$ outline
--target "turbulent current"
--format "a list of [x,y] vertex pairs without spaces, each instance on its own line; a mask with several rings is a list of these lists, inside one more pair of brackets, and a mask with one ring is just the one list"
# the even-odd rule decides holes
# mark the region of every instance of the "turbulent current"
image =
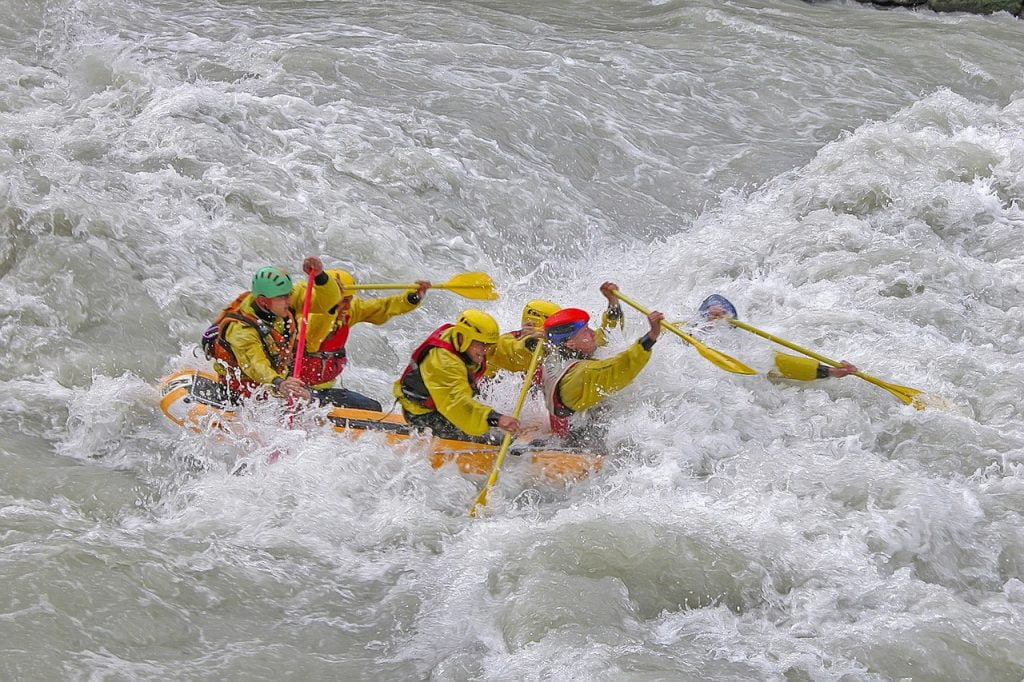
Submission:
[[[1022,680],[1024,664],[1024,22],[1010,17],[881,10],[856,3],[785,0],[347,1],[0,0],[0,538],[0,680]],[[728,296],[748,323],[880,378],[942,399],[920,412],[859,377],[797,383],[725,373],[675,336],[663,335],[638,380],[611,399],[604,471],[567,488],[534,482],[511,456],[482,519],[466,515],[482,482],[371,437],[356,441],[308,424],[286,429],[253,409],[258,438],[228,438],[176,428],[158,409],[160,378],[183,367],[206,367],[196,343],[210,320],[268,262],[296,271],[309,254],[371,282],[443,281],[462,271],[487,271],[502,297],[482,305],[507,329],[516,329],[522,303],[537,297],[600,312],[604,280],[698,334],[707,345],[766,371],[772,344],[735,328],[692,329],[698,303],[713,291]],[[384,402],[415,344],[471,302],[434,290],[414,313],[352,331],[345,384]],[[520,381],[508,376],[486,398],[510,412]],[[643,333],[644,319],[627,307],[625,336],[612,336],[612,353]],[[523,419],[542,424],[545,408],[531,398]],[[253,462],[246,476],[229,473],[238,457]]]

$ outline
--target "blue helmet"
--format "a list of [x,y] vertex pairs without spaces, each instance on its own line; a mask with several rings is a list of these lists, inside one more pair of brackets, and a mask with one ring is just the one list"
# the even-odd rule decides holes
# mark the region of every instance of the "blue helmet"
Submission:
[[699,311],[702,316],[706,318],[708,311],[711,306],[718,305],[724,307],[731,318],[738,319],[738,314],[733,304],[727,299],[719,294],[713,294],[709,296],[700,304]]

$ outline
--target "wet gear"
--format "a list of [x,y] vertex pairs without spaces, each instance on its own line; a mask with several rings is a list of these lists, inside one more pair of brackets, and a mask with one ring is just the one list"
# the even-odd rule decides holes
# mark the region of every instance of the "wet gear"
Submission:
[[[230,388],[248,396],[257,385],[273,385],[274,379],[284,379],[289,375],[294,359],[294,347],[297,335],[296,310],[301,310],[306,287],[304,283],[292,286],[288,316],[280,318],[256,305],[256,296],[249,291],[240,295],[219,313],[213,324],[203,335],[202,344],[208,358],[212,360],[216,372]],[[336,305],[339,297],[337,289],[323,272],[315,278],[311,306],[311,318],[317,313],[324,313],[328,307]]]
[[550,301],[539,299],[534,299],[526,303],[522,311],[521,323],[522,327],[532,326],[538,328],[542,327],[546,319],[560,310],[560,306]]
[[293,285],[291,278],[285,270],[276,266],[266,266],[258,270],[253,276],[250,290],[254,297],[262,297],[272,298],[292,293]]
[[451,338],[456,350],[461,353],[465,353],[473,341],[478,341],[484,344],[492,345],[497,343],[500,335],[500,331],[497,323],[492,316],[479,309],[469,309],[462,312],[453,326]]
[[[353,275],[346,271],[338,269],[333,269],[325,271],[338,284],[342,297],[346,297],[345,288],[356,284],[356,281]],[[351,291],[348,295],[352,295]]]
[[570,339],[589,323],[590,315],[585,311],[578,308],[565,308],[549,317],[544,323],[544,327],[548,340],[555,345],[561,345]]
[[411,361],[393,387],[394,394],[409,419],[431,412],[437,412],[464,433],[473,436],[483,435],[488,429],[488,419],[493,409],[477,400],[478,386],[486,372],[486,361],[477,366],[468,356],[457,349],[453,341],[456,325],[446,324],[434,331],[412,354]]
[[[324,314],[310,315],[304,359],[300,379],[317,389],[330,389],[346,367],[347,361],[346,347],[351,328],[357,324],[365,322],[379,325],[398,315],[413,311],[419,303],[418,296],[414,301],[411,297],[414,292],[385,297],[364,299],[352,296],[347,311],[340,313],[335,305]],[[351,276],[341,270],[327,270],[330,280],[337,284],[341,275],[345,275],[353,283]],[[339,303],[344,292],[338,290]]]
[[725,297],[718,294],[712,294],[705,299],[700,305],[699,310],[701,316],[707,318],[710,307],[717,305],[723,307],[731,318],[739,320],[737,311],[734,305]]
[[611,358],[603,359],[581,358],[560,348],[546,357],[544,365],[544,393],[549,412],[553,417],[564,418],[594,407],[606,397],[628,386],[645,366],[651,357],[651,352],[642,345],[645,336]]
[[794,380],[807,381],[818,379],[828,378],[829,367],[820,363],[815,359],[776,352],[774,356],[775,371],[771,371],[772,375]]
[[246,395],[261,384],[273,384],[275,379],[286,377],[294,357],[296,322],[292,311],[286,318],[278,318],[256,306],[254,296],[247,291],[239,296],[221,312],[204,334],[202,342],[207,358],[213,361],[215,369],[231,390]]
[[502,443],[503,433],[486,432],[482,435],[472,436],[467,434],[438,412],[429,412],[417,415],[407,413],[404,415],[407,422],[418,429],[424,430],[429,429],[435,438],[449,439],[496,445]]

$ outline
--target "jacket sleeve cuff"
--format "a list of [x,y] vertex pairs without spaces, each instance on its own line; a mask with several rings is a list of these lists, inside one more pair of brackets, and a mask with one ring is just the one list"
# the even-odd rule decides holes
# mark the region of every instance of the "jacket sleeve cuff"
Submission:
[[497,410],[492,410],[487,418],[487,423],[489,427],[497,427],[500,419],[503,415],[496,411]]
[[656,343],[656,339],[652,339],[646,334],[638,339],[638,341],[645,351],[651,351],[652,347]]

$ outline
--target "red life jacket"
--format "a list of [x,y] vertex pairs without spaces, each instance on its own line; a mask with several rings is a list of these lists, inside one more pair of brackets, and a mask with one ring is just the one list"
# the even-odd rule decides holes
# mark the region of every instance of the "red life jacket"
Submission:
[[251,380],[241,371],[236,357],[225,335],[228,324],[239,323],[251,327],[257,331],[263,349],[271,365],[276,372],[287,375],[290,370],[294,354],[295,334],[295,320],[290,311],[284,323],[284,332],[279,332],[269,323],[242,310],[242,304],[250,292],[244,292],[221,311],[203,335],[202,344],[206,357],[226,371],[220,375],[222,381],[228,385],[228,389],[248,397],[260,384]]
[[345,322],[325,338],[318,352],[306,352],[304,356],[300,375],[300,379],[308,385],[314,386],[333,381],[342,373],[347,362],[346,352],[345,348],[351,327],[346,316]]
[[404,396],[411,401],[429,410],[436,410],[436,404],[426,387],[421,375],[420,364],[429,352],[436,348],[441,349],[454,354],[467,365],[467,377],[474,395],[478,394],[478,385],[486,373],[486,359],[475,372],[470,369],[471,362],[448,341],[441,338],[443,333],[454,325],[446,323],[434,331],[413,351],[411,362],[407,365],[402,374],[400,380],[401,389]]

